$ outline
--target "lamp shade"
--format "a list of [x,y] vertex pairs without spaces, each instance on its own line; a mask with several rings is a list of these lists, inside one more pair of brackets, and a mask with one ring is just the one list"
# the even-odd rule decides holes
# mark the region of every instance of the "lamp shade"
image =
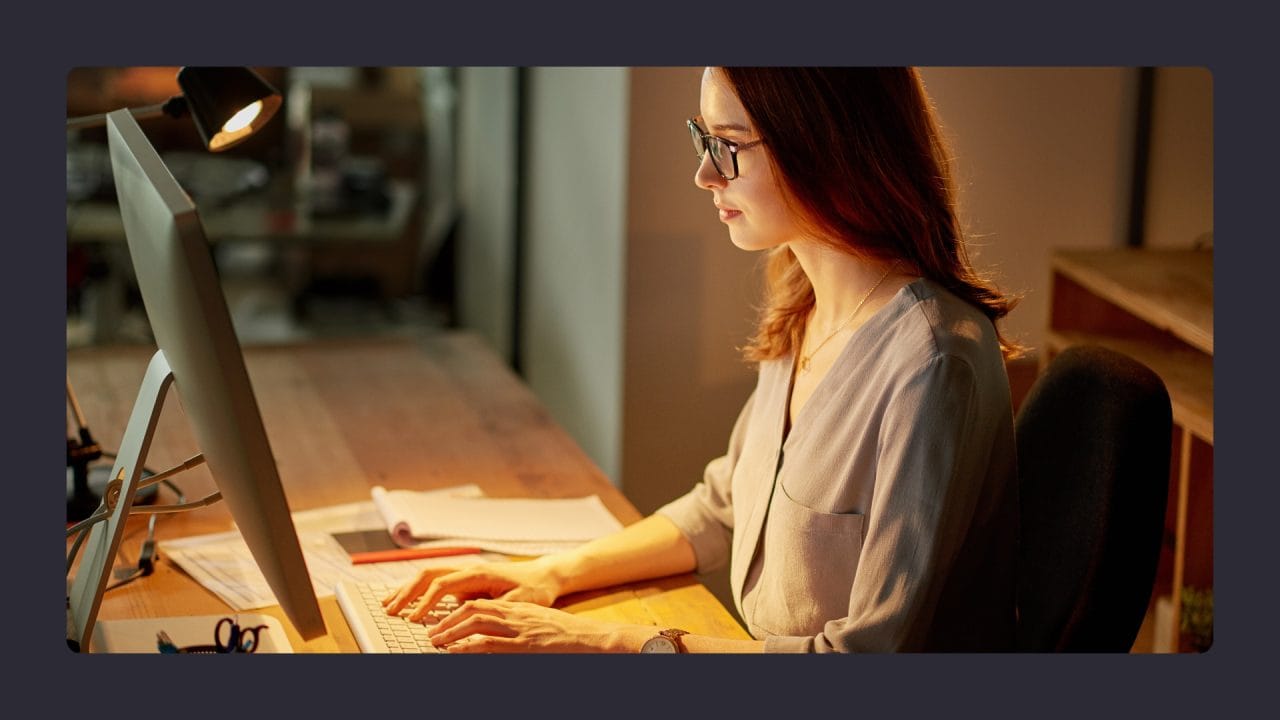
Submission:
[[177,78],[190,113],[202,140],[208,149],[215,152],[226,150],[252,135],[276,113],[282,102],[281,94],[254,71],[246,67],[182,67]]

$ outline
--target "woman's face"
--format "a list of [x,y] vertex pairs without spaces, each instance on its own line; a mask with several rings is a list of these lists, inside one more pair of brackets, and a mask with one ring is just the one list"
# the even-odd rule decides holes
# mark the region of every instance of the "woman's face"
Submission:
[[[776,181],[772,165],[767,158],[767,144],[763,144],[738,151],[738,176],[729,182],[720,176],[706,153],[695,174],[695,185],[711,192],[721,220],[728,226],[732,243],[745,250],[765,250],[799,238],[801,233]],[[706,68],[702,79],[700,98],[700,124],[707,133],[735,142],[744,143],[760,139],[744,108],[721,71],[716,68]]]

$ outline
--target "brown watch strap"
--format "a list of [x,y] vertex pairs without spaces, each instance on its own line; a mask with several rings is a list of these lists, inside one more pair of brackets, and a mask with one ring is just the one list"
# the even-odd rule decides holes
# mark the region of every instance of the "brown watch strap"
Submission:
[[681,639],[681,636],[689,633],[684,630],[676,628],[669,628],[661,631],[659,634],[672,640],[676,646],[679,653],[688,653],[688,650]]

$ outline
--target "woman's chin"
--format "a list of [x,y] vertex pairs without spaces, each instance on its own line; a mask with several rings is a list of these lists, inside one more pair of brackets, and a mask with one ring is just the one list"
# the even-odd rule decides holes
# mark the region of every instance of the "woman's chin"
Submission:
[[746,233],[736,233],[731,230],[730,235],[731,242],[740,249],[746,251],[759,251],[771,249],[781,243],[767,241],[757,236],[753,236]]

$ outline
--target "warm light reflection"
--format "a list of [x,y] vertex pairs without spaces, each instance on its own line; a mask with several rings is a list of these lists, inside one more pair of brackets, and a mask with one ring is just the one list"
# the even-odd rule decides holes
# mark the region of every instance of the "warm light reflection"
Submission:
[[222,131],[228,133],[235,133],[247,127],[257,118],[263,107],[262,101],[258,100],[247,106],[238,112],[224,124]]

